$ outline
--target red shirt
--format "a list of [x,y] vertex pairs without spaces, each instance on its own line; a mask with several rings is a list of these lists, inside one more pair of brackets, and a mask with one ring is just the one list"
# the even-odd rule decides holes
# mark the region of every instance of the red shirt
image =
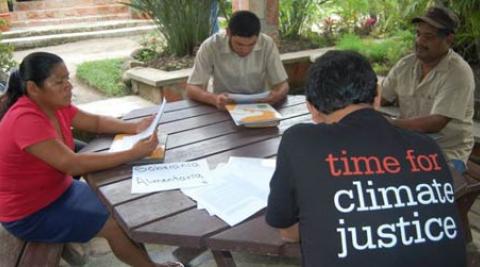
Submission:
[[56,115],[63,137],[58,135],[54,127],[45,114],[36,104],[24,95],[11,107],[0,122],[0,221],[7,222],[19,220],[45,207],[57,199],[65,192],[72,182],[72,177],[61,172],[26,151],[29,146],[52,139],[62,140],[69,147],[74,150],[74,143],[71,128],[71,123],[77,111],[77,107],[71,106],[57,110]]

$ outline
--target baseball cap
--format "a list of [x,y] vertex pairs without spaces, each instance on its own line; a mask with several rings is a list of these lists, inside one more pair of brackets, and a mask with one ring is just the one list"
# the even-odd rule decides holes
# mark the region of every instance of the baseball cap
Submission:
[[452,33],[454,33],[457,27],[459,22],[458,18],[454,13],[447,9],[443,7],[432,7],[427,10],[425,15],[413,18],[412,23],[424,22],[429,24],[434,27],[443,30],[447,30]]

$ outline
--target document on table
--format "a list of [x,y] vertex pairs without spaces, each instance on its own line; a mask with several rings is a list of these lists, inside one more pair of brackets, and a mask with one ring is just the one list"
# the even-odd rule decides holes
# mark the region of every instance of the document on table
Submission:
[[267,206],[269,190],[269,183],[275,168],[275,160],[268,160],[257,158],[246,158],[232,157],[226,165],[221,165],[211,172],[212,182],[207,186],[199,188],[190,188],[182,189],[182,192],[197,202],[197,208],[202,209],[206,209],[210,215],[216,215],[231,226],[236,225]]
[[155,164],[136,166],[132,167],[132,184],[131,193],[145,193],[182,188],[208,185],[210,182],[208,164],[206,160],[198,160],[200,161],[182,162],[163,164]]
[[123,136],[119,142],[113,142],[108,152],[115,152],[127,150],[131,148],[139,141],[146,138],[150,137],[154,133],[158,126],[161,118],[163,114],[165,108],[166,100],[164,97],[160,106],[154,119],[147,129],[146,129],[140,133],[133,135],[127,135]]
[[270,93],[271,92],[267,91],[265,92],[254,94],[235,94],[229,93],[228,96],[230,99],[236,103],[253,103],[259,100],[266,98]]

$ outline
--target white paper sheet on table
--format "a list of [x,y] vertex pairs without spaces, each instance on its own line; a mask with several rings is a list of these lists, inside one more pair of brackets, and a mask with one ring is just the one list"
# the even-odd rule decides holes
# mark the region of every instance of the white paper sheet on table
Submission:
[[139,141],[146,138],[150,137],[154,132],[158,126],[161,118],[163,114],[165,108],[166,100],[164,97],[160,106],[154,119],[147,129],[146,129],[140,133],[133,135],[129,135],[122,138],[121,142],[113,142],[108,152],[115,152],[127,150],[131,148]]
[[210,215],[216,215],[231,226],[235,225],[246,219],[257,212],[266,207],[269,193],[269,183],[274,171],[275,164],[275,160],[268,160],[256,158],[245,158],[231,157],[227,165],[216,167],[218,168],[211,172],[212,182],[210,185],[200,188],[194,188],[182,189],[182,192],[196,201],[199,209],[206,209]]
[[253,103],[259,100],[266,98],[270,93],[271,92],[267,91],[265,92],[254,94],[235,94],[229,93],[228,96],[230,99],[236,103]]
[[155,164],[136,166],[132,167],[132,184],[131,193],[145,193],[182,188],[191,187],[204,186],[210,183],[208,163],[204,160],[198,160],[200,161],[180,162],[164,164]]

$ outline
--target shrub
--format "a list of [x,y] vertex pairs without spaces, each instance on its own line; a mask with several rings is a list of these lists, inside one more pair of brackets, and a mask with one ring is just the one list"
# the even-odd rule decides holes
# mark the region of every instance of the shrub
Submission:
[[[7,73],[9,72],[11,68],[15,67],[17,64],[13,59],[13,50],[14,50],[13,46],[0,43],[0,72]],[[0,36],[0,41],[1,39],[1,34]]]
[[361,53],[369,59],[378,75],[383,75],[387,74],[389,69],[402,57],[409,53],[412,49],[413,39],[413,33],[406,31],[402,32],[398,32],[395,36],[384,39],[376,39],[368,38],[362,39],[356,35],[348,34],[341,37],[337,44],[337,49],[352,50]]
[[154,21],[158,28],[159,33],[164,37],[166,46],[164,51],[175,56],[193,55],[195,48],[209,36],[210,32],[210,9],[212,5],[212,0],[131,0],[131,3],[124,3],[135,9],[148,14]]
[[77,67],[77,77],[89,85],[104,93],[108,96],[117,96],[126,95],[128,92],[125,85],[122,81],[121,77],[122,73],[122,69],[123,59],[108,59],[106,60],[102,60],[85,62],[81,64]]

